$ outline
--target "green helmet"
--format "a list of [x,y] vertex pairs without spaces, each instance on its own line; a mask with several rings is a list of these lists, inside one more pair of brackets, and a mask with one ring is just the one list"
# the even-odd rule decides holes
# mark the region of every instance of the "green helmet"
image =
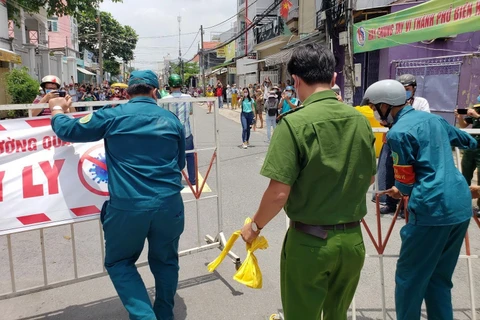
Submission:
[[182,86],[182,80],[180,76],[181,75],[175,74],[171,74],[168,80],[168,83],[170,87],[177,88]]

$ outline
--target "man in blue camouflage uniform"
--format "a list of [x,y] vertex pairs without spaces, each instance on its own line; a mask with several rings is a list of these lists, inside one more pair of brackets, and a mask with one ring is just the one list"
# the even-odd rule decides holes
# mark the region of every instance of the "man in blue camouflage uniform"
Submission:
[[397,320],[420,320],[422,303],[425,299],[429,319],[446,320],[453,319],[451,296],[452,278],[472,213],[471,193],[465,179],[455,166],[451,146],[468,149],[477,148],[477,141],[466,133],[450,125],[441,117],[428,113],[414,110],[410,104],[406,103],[407,98],[403,84],[394,80],[383,80],[373,84],[366,90],[362,105],[370,105],[379,118],[392,126],[387,135],[387,142],[392,151],[395,177],[395,186],[383,193],[399,200],[404,195],[409,197],[408,211],[410,220],[400,231],[402,243],[399,259],[397,263],[395,296]]
[[[49,104],[52,111],[52,128],[60,139],[70,142],[89,142],[104,139],[108,174],[110,200],[103,205],[101,217],[105,234],[106,249],[105,266],[120,297],[132,320],[173,319],[174,296],[176,292],[178,281],[178,248],[179,238],[184,229],[184,207],[180,193],[182,189],[181,172],[185,165],[185,138],[183,126],[174,114],[157,106],[157,102],[159,83],[156,75],[151,71],[134,71],[131,75],[128,88],[129,102],[114,108],[104,108],[77,120],[63,114],[68,108],[68,102],[62,98],[51,99]],[[148,239],[149,251],[148,257],[150,268],[155,278],[156,294],[153,309],[148,293],[135,265],[144,247],[145,239]]]

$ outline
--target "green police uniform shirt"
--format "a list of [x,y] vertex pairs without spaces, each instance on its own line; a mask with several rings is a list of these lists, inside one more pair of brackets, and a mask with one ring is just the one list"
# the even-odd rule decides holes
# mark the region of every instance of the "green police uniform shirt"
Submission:
[[51,120],[53,130],[62,141],[75,142],[90,142],[104,139],[105,145],[106,163],[108,170],[108,187],[110,195],[110,206],[123,210],[152,209],[158,209],[163,199],[179,193],[183,187],[181,183],[181,171],[185,166],[185,137],[182,124],[174,114],[159,107],[154,99],[146,97],[135,97],[125,104],[119,105],[114,108],[103,108],[80,119],[75,119],[63,114],[57,114]]
[[376,160],[374,146],[375,139],[368,119],[352,107],[338,101],[333,91],[328,90],[312,94],[307,98],[302,107],[293,110],[282,118],[274,133],[261,173],[266,177],[291,186],[291,191],[284,209],[291,220],[316,225],[329,225],[359,221],[367,214],[366,193],[370,185],[371,178],[376,172]]

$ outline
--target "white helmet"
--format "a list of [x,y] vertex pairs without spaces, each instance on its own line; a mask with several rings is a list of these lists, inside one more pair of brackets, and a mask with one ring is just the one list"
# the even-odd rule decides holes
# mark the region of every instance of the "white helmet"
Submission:
[[363,100],[361,105],[366,105],[370,104],[377,105],[381,103],[384,103],[393,107],[400,106],[404,106],[407,100],[406,93],[404,86],[399,81],[393,80],[381,80],[369,86],[365,92]]
[[43,78],[40,86],[44,89],[45,89],[45,85],[48,83],[52,83],[56,85],[57,85],[57,89],[60,89],[61,85],[61,80],[57,77],[53,75],[48,75]]

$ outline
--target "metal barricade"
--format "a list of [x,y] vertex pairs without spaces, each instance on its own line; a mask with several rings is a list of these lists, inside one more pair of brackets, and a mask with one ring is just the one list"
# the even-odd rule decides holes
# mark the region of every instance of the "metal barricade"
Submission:
[[[104,245],[102,225],[97,214],[73,222],[65,223],[58,223],[51,226],[34,225],[19,232],[0,232],[0,238],[6,238],[7,253],[5,257],[0,255],[0,260],[8,260],[11,290],[5,293],[0,292],[0,300],[7,299],[14,297],[68,285],[101,277],[107,275],[105,268],[101,271],[79,276],[79,270],[75,229],[75,225],[80,222],[98,220],[99,224],[98,230],[100,239],[99,243],[102,257],[102,266],[104,261]],[[219,159],[220,145],[219,114],[217,106],[218,98],[191,98],[182,100],[182,102],[201,103],[212,103],[214,120],[214,145],[209,147],[197,148],[186,153],[194,153],[195,161],[195,169],[197,177],[197,183],[194,187],[186,180],[194,196],[193,200],[184,200],[185,204],[194,203],[195,207],[197,239],[197,246],[179,252],[179,256],[184,256],[205,251],[216,248],[222,250],[227,242],[223,232],[222,192],[221,181],[221,167]],[[40,234],[38,241],[40,245],[43,281],[41,285],[31,287],[24,289],[18,289],[14,259],[12,235],[31,231],[38,230]],[[70,225],[71,251],[73,266],[73,277],[61,281],[51,282],[48,277],[46,248],[44,231],[60,225]],[[203,201],[216,199],[216,216],[217,232],[216,236],[206,235],[202,240],[199,203]],[[197,154],[202,151],[211,151],[212,153],[207,172],[200,185],[198,178],[198,161]],[[28,110],[30,118],[34,109],[48,108],[48,104],[25,104],[23,105],[0,105],[0,111],[13,110]],[[127,100],[117,101],[81,102],[72,104],[76,107],[87,107],[89,112],[93,112],[93,107],[102,107],[109,104],[114,105],[125,104]],[[206,196],[202,195],[212,168],[215,172],[215,194]],[[237,269],[241,264],[240,258],[232,252],[228,253]],[[179,102],[179,99],[162,99],[157,102],[162,105]],[[196,119],[193,110],[193,135],[196,140]],[[141,261],[136,265],[140,267],[148,265],[148,261]],[[88,113],[80,112],[73,116],[78,117]],[[186,177],[185,171],[181,173]]]

